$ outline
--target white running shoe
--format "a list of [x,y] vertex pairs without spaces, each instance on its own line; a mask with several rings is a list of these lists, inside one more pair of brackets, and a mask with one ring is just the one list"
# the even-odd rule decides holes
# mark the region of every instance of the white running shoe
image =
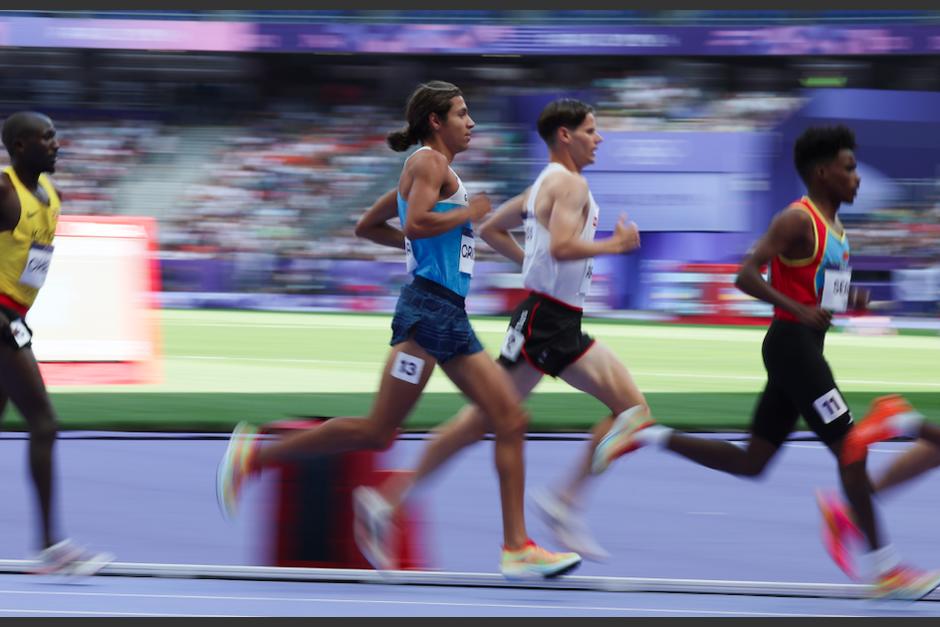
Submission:
[[363,555],[376,570],[390,570],[394,568],[391,545],[393,526],[392,516],[393,508],[377,490],[361,485],[352,492],[354,516],[354,538],[358,547]]
[[94,553],[76,544],[69,539],[65,539],[41,551],[36,558],[36,564],[31,572],[35,574],[58,574],[79,577],[90,576],[95,574],[114,560],[114,555],[104,552]]
[[617,417],[607,434],[602,438],[596,447],[593,455],[591,472],[595,475],[603,473],[616,458],[640,448],[643,444],[636,438],[636,434],[646,428],[656,424],[647,410],[642,410],[638,406]]
[[216,494],[218,503],[224,518],[231,520],[235,516],[241,491],[245,481],[251,472],[250,461],[255,450],[260,436],[257,428],[244,421],[237,424],[233,431],[225,452],[218,466],[216,481]]
[[592,561],[600,562],[608,560],[610,554],[594,538],[583,519],[577,512],[558,497],[556,493],[549,489],[544,488],[533,492],[531,499],[533,506],[551,528],[560,544],[569,550],[575,552]]

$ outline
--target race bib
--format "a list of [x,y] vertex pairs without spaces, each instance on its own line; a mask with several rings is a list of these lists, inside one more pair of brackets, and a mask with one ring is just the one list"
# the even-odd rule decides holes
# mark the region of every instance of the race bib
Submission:
[[44,246],[39,244],[33,243],[30,249],[25,267],[19,279],[21,284],[38,289],[44,284],[49,269],[54,248],[52,245]]
[[828,424],[846,412],[848,408],[845,402],[837,389],[833,389],[828,392],[814,401],[813,406],[824,423]]
[[414,384],[419,383],[425,362],[423,359],[407,354],[403,352],[399,352],[391,369],[391,375],[396,378]]
[[842,269],[826,268],[824,276],[824,281],[821,308],[836,312],[844,312],[847,310],[849,291],[851,279],[851,269]]
[[459,272],[473,276],[474,259],[475,255],[475,240],[472,234],[464,233],[461,238],[460,253]]
[[590,259],[586,265],[585,272],[580,285],[579,294],[584,295],[588,294],[592,280],[594,260]]
[[17,319],[10,322],[9,326],[17,346],[21,348],[27,345],[31,339],[31,335],[28,329],[22,320]]
[[406,236],[404,240],[405,245],[406,261],[406,271],[410,273],[414,271],[417,266],[417,263],[413,253],[411,242]]
[[524,335],[514,327],[510,327],[507,331],[499,353],[507,359],[513,362],[517,361],[524,344]]

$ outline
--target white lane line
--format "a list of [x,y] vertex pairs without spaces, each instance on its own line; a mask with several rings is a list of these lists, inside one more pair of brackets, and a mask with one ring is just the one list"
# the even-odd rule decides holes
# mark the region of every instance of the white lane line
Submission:
[[[233,361],[275,363],[326,365],[371,366],[376,367],[382,366],[383,362],[371,361],[329,360],[323,359],[267,357],[191,355],[170,356],[166,359],[217,361],[229,362]],[[687,379],[722,380],[739,381],[765,381],[767,376],[759,375],[745,375],[675,372],[666,372],[631,370],[633,376],[657,377]],[[919,382],[901,381],[891,381],[864,379],[840,378],[840,383],[844,385],[875,385],[887,387],[902,387],[910,385],[927,388],[940,388],[940,382],[930,381]]]
[[[251,596],[201,595],[132,593],[36,591],[18,590],[0,590],[0,595],[7,594],[62,596],[111,597],[132,598],[179,599],[221,601],[233,601],[318,603],[325,604],[334,603],[420,606],[503,608],[510,609],[569,610],[585,611],[675,613],[701,615],[705,614],[743,616],[803,617],[808,616],[833,617],[843,617],[854,616],[847,614],[814,614],[740,611],[705,609],[688,609],[617,606],[562,605],[554,604],[543,605],[535,604],[485,603],[476,602],[470,603],[431,601],[417,601],[387,600],[363,598],[353,599],[298,597],[261,597]],[[11,611],[19,611],[40,613],[45,610],[9,610],[0,607],[0,612]],[[139,615],[155,615],[172,616],[171,614],[144,614]],[[107,612],[116,615],[138,615],[134,614],[115,613]],[[105,612],[82,612],[86,613],[105,614]],[[56,613],[69,613],[66,611],[59,611]]]
[[242,617],[245,615],[216,614],[186,614],[164,613],[129,612],[78,610],[49,610],[0,608],[0,615],[5,614],[21,614],[44,615],[54,614],[61,615],[115,616],[142,617],[191,617],[195,616],[204,617],[216,617],[235,618]]
[[183,360],[214,361],[220,361],[229,362],[233,361],[256,362],[284,363],[303,364],[310,364],[362,366],[381,366],[383,362],[354,361],[344,360],[311,359],[305,358],[301,359],[285,358],[243,357],[215,356],[187,355],[167,357],[168,360],[178,359]]
[[[807,449],[816,450],[823,449],[828,450],[828,447],[821,443],[810,443],[804,444],[786,443],[783,445],[789,448]],[[871,453],[898,454],[908,449],[906,448],[897,448],[877,447],[875,448],[869,447],[868,452]]]

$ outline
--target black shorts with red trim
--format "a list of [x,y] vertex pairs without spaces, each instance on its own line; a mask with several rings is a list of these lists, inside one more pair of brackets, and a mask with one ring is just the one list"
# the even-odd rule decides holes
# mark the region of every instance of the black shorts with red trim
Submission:
[[20,313],[13,309],[0,304],[0,313],[6,320],[0,322],[0,342],[4,343],[15,350],[31,347],[32,330],[26,324]]
[[582,331],[581,326],[583,311],[544,294],[531,292],[521,304],[513,311],[507,332],[503,342],[498,360],[504,367],[509,368],[525,361],[543,373],[556,377],[566,368],[580,358],[594,344],[594,339]]

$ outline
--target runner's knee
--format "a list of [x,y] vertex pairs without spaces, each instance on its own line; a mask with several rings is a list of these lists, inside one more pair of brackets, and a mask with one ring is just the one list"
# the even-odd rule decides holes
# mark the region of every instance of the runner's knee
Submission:
[[842,484],[846,491],[868,490],[870,485],[869,480],[864,460],[840,466],[839,471]]
[[487,422],[484,415],[477,410],[472,413],[461,417],[461,425],[464,435],[464,440],[466,444],[471,444],[479,441],[485,436],[488,430]]
[[398,428],[392,428],[381,425],[370,424],[366,426],[362,433],[361,446],[363,449],[375,451],[384,451],[391,447],[397,438],[398,432]]
[[58,423],[54,415],[46,415],[42,417],[34,420],[29,423],[29,428],[30,440],[35,443],[46,444],[50,444],[56,440],[58,429]]
[[528,413],[522,405],[515,405],[507,408],[498,415],[493,417],[493,431],[497,438],[524,438],[528,428],[530,417]]
[[746,454],[743,458],[739,473],[741,476],[755,478],[761,476],[766,469],[770,458],[762,455],[754,455]]

